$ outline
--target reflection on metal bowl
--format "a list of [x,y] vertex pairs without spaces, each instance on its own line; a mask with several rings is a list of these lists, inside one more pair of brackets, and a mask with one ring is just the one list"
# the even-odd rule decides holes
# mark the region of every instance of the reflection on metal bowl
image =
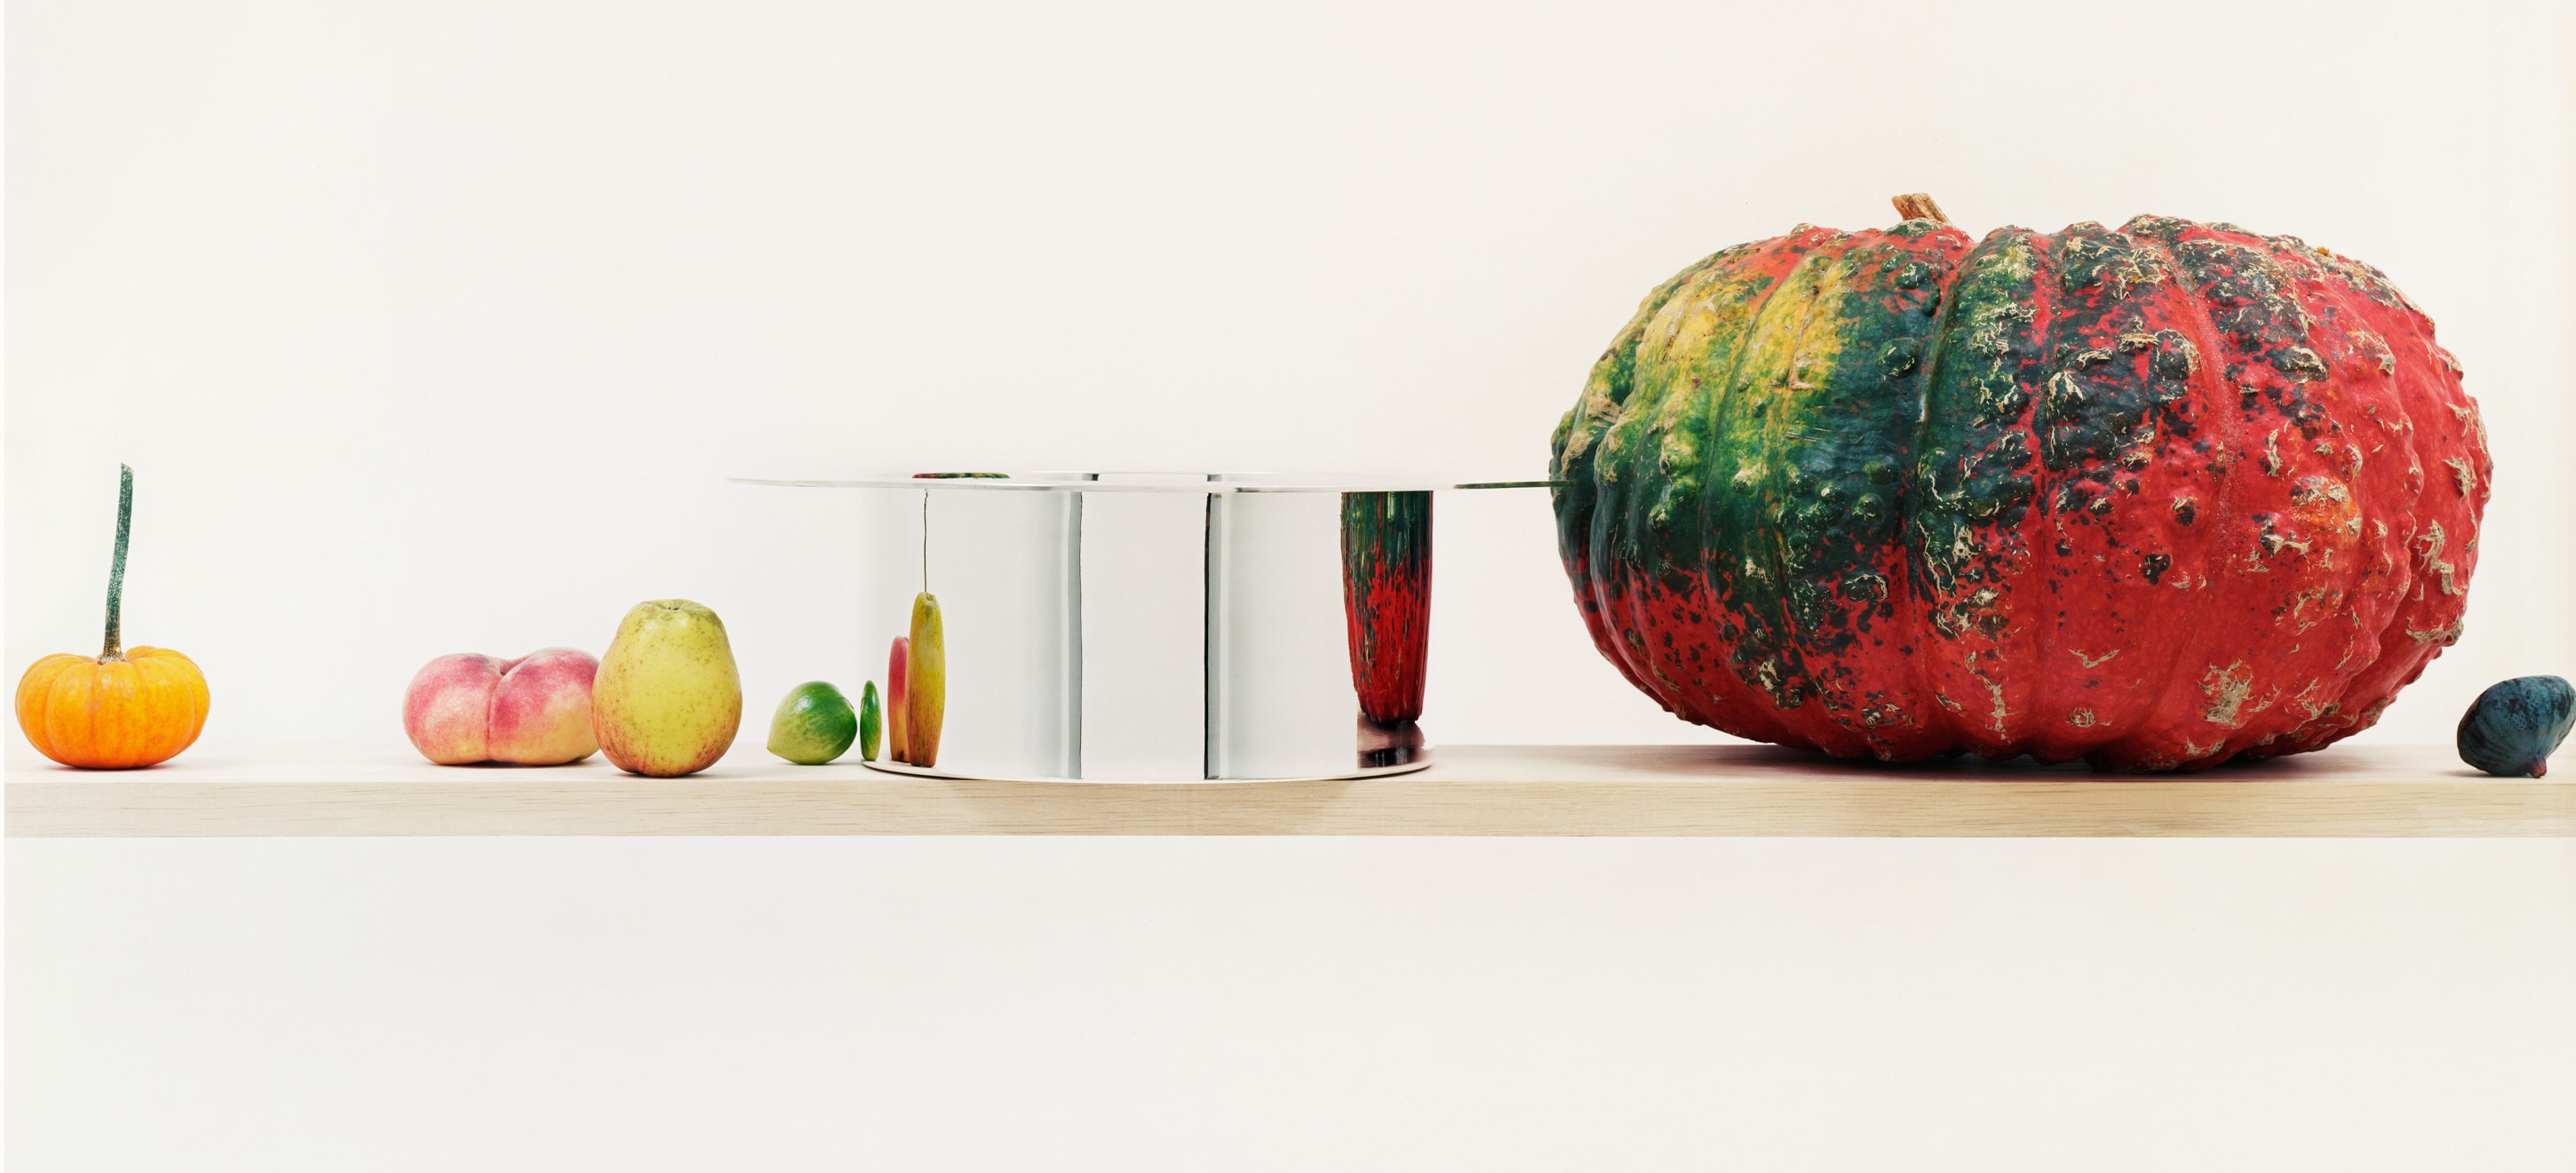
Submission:
[[1060,776],[1038,775],[1016,777],[958,773],[945,768],[921,767],[893,761],[873,761],[861,763],[874,771],[917,778],[955,781],[1089,785],[1250,785],[1341,781],[1401,775],[1425,769],[1431,764],[1431,747],[1423,745],[1410,752],[1415,755],[1400,763],[1346,770],[1337,773],[1301,776],[1174,778],[1164,777]]
[[889,760],[866,763],[888,773],[955,779],[1169,782],[1322,780],[1407,772],[1428,765],[1430,749],[1421,726],[1428,655],[1433,491],[1541,487],[1545,482],[1432,483],[1254,474],[1018,473],[755,482],[856,490],[863,555],[857,600],[868,664],[904,629],[915,595],[935,592],[944,627],[945,708],[934,767]]

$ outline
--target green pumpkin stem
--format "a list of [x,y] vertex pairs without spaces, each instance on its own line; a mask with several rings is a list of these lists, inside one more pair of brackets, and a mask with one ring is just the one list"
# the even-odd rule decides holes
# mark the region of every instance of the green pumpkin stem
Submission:
[[124,658],[121,643],[121,605],[122,583],[129,544],[133,491],[133,475],[130,466],[120,464],[121,482],[114,551],[107,601],[104,650],[100,662],[120,661]]

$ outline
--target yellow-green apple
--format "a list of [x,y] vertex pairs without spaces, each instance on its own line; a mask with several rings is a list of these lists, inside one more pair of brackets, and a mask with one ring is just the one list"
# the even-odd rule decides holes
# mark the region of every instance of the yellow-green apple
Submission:
[[624,770],[651,776],[680,776],[702,770],[722,757],[738,731],[743,703],[739,677],[723,622],[711,609],[686,599],[641,602],[627,613],[600,664],[591,698],[596,738],[607,759]]
[[905,700],[906,744],[912,764],[927,767],[936,766],[944,718],[945,678],[944,636],[941,612],[936,597],[925,591],[916,596],[911,617],[904,677],[907,695]]
[[510,661],[469,652],[435,657],[416,674],[405,694],[403,717],[406,733],[419,752],[439,765],[492,761],[526,765],[554,765],[580,760],[599,749],[593,732],[592,691],[598,661],[576,648],[548,648]]

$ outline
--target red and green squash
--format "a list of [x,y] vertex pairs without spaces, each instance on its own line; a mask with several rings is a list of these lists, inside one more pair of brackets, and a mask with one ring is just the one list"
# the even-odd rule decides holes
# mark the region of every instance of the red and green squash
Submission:
[[2491,467],[2477,410],[2426,317],[2376,268],[2293,238],[2156,216],[2047,234],[2006,227],[1975,241],[1908,196],[1892,229],[1848,232],[1811,227],[1715,253],[1655,289],[1616,338],[1554,434],[1551,468],[1562,558],[1594,642],[1629,680],[1679,717],[1746,738],[1894,762],[1965,752],[2159,772],[2314,750],[2367,727],[2459,632]]
[[1390,727],[1418,721],[1422,712],[1426,676],[1431,559],[1432,493],[1425,491],[1351,492],[1342,495],[1342,558],[1349,661],[1363,719],[1377,726]]

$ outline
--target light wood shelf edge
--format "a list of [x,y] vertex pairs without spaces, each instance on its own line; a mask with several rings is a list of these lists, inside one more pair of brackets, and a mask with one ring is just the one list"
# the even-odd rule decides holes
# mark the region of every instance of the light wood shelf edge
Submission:
[[1432,769],[1410,775],[1346,782],[1132,786],[940,781],[889,776],[852,765],[797,767],[755,760],[680,779],[636,778],[594,761],[555,769],[439,768],[395,752],[282,749],[181,761],[150,771],[91,774],[13,758],[6,790],[9,837],[828,835],[2040,836],[2576,836],[2576,782],[2481,777],[2439,747],[2352,747],[2183,778],[2132,778],[2069,770],[1956,763],[1896,770],[1758,746],[1709,746],[1443,747]]

